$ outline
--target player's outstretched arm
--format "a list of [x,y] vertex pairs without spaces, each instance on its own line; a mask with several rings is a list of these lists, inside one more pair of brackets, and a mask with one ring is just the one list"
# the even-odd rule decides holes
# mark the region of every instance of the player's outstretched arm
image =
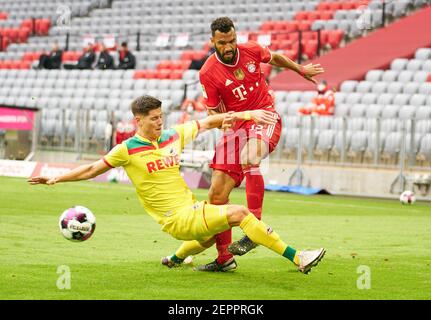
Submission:
[[272,125],[277,122],[277,118],[274,117],[274,113],[266,110],[259,109],[259,110],[246,111],[242,112],[233,112],[214,114],[209,116],[202,120],[199,120],[201,130],[207,130],[215,128],[219,128],[226,129],[230,128],[233,122],[240,120],[254,120],[257,124],[268,125]]
[[42,184],[52,185],[59,182],[75,181],[86,180],[93,178],[111,169],[103,160],[99,160],[91,164],[82,165],[61,176],[53,177],[38,176],[29,178],[28,181],[31,185]]
[[272,58],[269,64],[279,67],[289,69],[296,72],[302,76],[306,79],[316,84],[318,83],[313,77],[320,74],[324,72],[323,66],[322,68],[320,64],[313,64],[311,63],[304,66],[296,63],[286,56],[278,53],[272,52]]

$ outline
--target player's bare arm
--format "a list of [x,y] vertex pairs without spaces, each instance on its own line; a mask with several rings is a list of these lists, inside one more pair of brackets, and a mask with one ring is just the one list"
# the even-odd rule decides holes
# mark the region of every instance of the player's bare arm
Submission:
[[230,128],[233,122],[240,120],[254,120],[258,124],[267,125],[271,125],[275,124],[277,120],[274,117],[272,112],[265,110],[253,110],[251,111],[237,112],[219,113],[215,112],[211,115],[202,120],[199,121],[202,130],[207,130],[215,128],[220,128],[225,129]]
[[272,58],[269,64],[279,67],[289,69],[296,72],[302,76],[306,79],[318,85],[317,80],[314,79],[314,76],[318,75],[323,73],[324,71],[323,67],[319,64],[313,64],[311,63],[304,66],[296,63],[286,56],[278,53],[272,52]]
[[52,185],[61,182],[74,181],[87,180],[95,177],[111,169],[103,160],[99,160],[90,164],[82,165],[78,167],[63,175],[56,177],[52,177],[38,176],[28,179],[28,182],[33,185],[39,184],[43,184]]

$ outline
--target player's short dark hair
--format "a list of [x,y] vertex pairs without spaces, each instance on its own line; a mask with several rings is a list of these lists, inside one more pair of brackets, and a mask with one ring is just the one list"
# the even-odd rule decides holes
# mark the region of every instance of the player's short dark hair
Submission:
[[236,29],[235,28],[233,21],[230,18],[226,17],[219,17],[212,22],[211,26],[212,36],[214,36],[216,31],[219,31],[223,33],[228,33],[232,28]]
[[148,95],[144,95],[134,99],[131,105],[132,112],[134,116],[138,115],[142,115],[146,116],[152,110],[156,109],[161,108],[161,106],[162,102],[156,98],[153,97]]
[[128,43],[126,42],[122,42],[121,45],[121,47],[127,47],[128,45]]

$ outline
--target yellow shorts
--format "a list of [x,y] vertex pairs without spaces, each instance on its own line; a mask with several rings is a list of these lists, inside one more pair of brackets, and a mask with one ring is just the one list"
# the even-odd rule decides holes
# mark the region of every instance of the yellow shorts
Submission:
[[206,241],[214,235],[231,228],[230,227],[227,220],[227,206],[223,205],[219,206],[208,204],[204,201],[196,202],[191,206],[185,207],[179,210],[173,215],[166,220],[162,227],[163,231],[168,233],[178,240],[191,240]]

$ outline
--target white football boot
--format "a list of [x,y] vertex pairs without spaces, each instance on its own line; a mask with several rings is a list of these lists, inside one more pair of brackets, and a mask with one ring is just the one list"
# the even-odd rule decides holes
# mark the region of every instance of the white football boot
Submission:
[[313,250],[308,250],[300,251],[298,254],[299,261],[299,265],[297,265],[299,271],[305,274],[308,274],[313,267],[317,266],[317,265],[321,260],[324,256],[326,252],[324,248],[319,248],[321,249]]

